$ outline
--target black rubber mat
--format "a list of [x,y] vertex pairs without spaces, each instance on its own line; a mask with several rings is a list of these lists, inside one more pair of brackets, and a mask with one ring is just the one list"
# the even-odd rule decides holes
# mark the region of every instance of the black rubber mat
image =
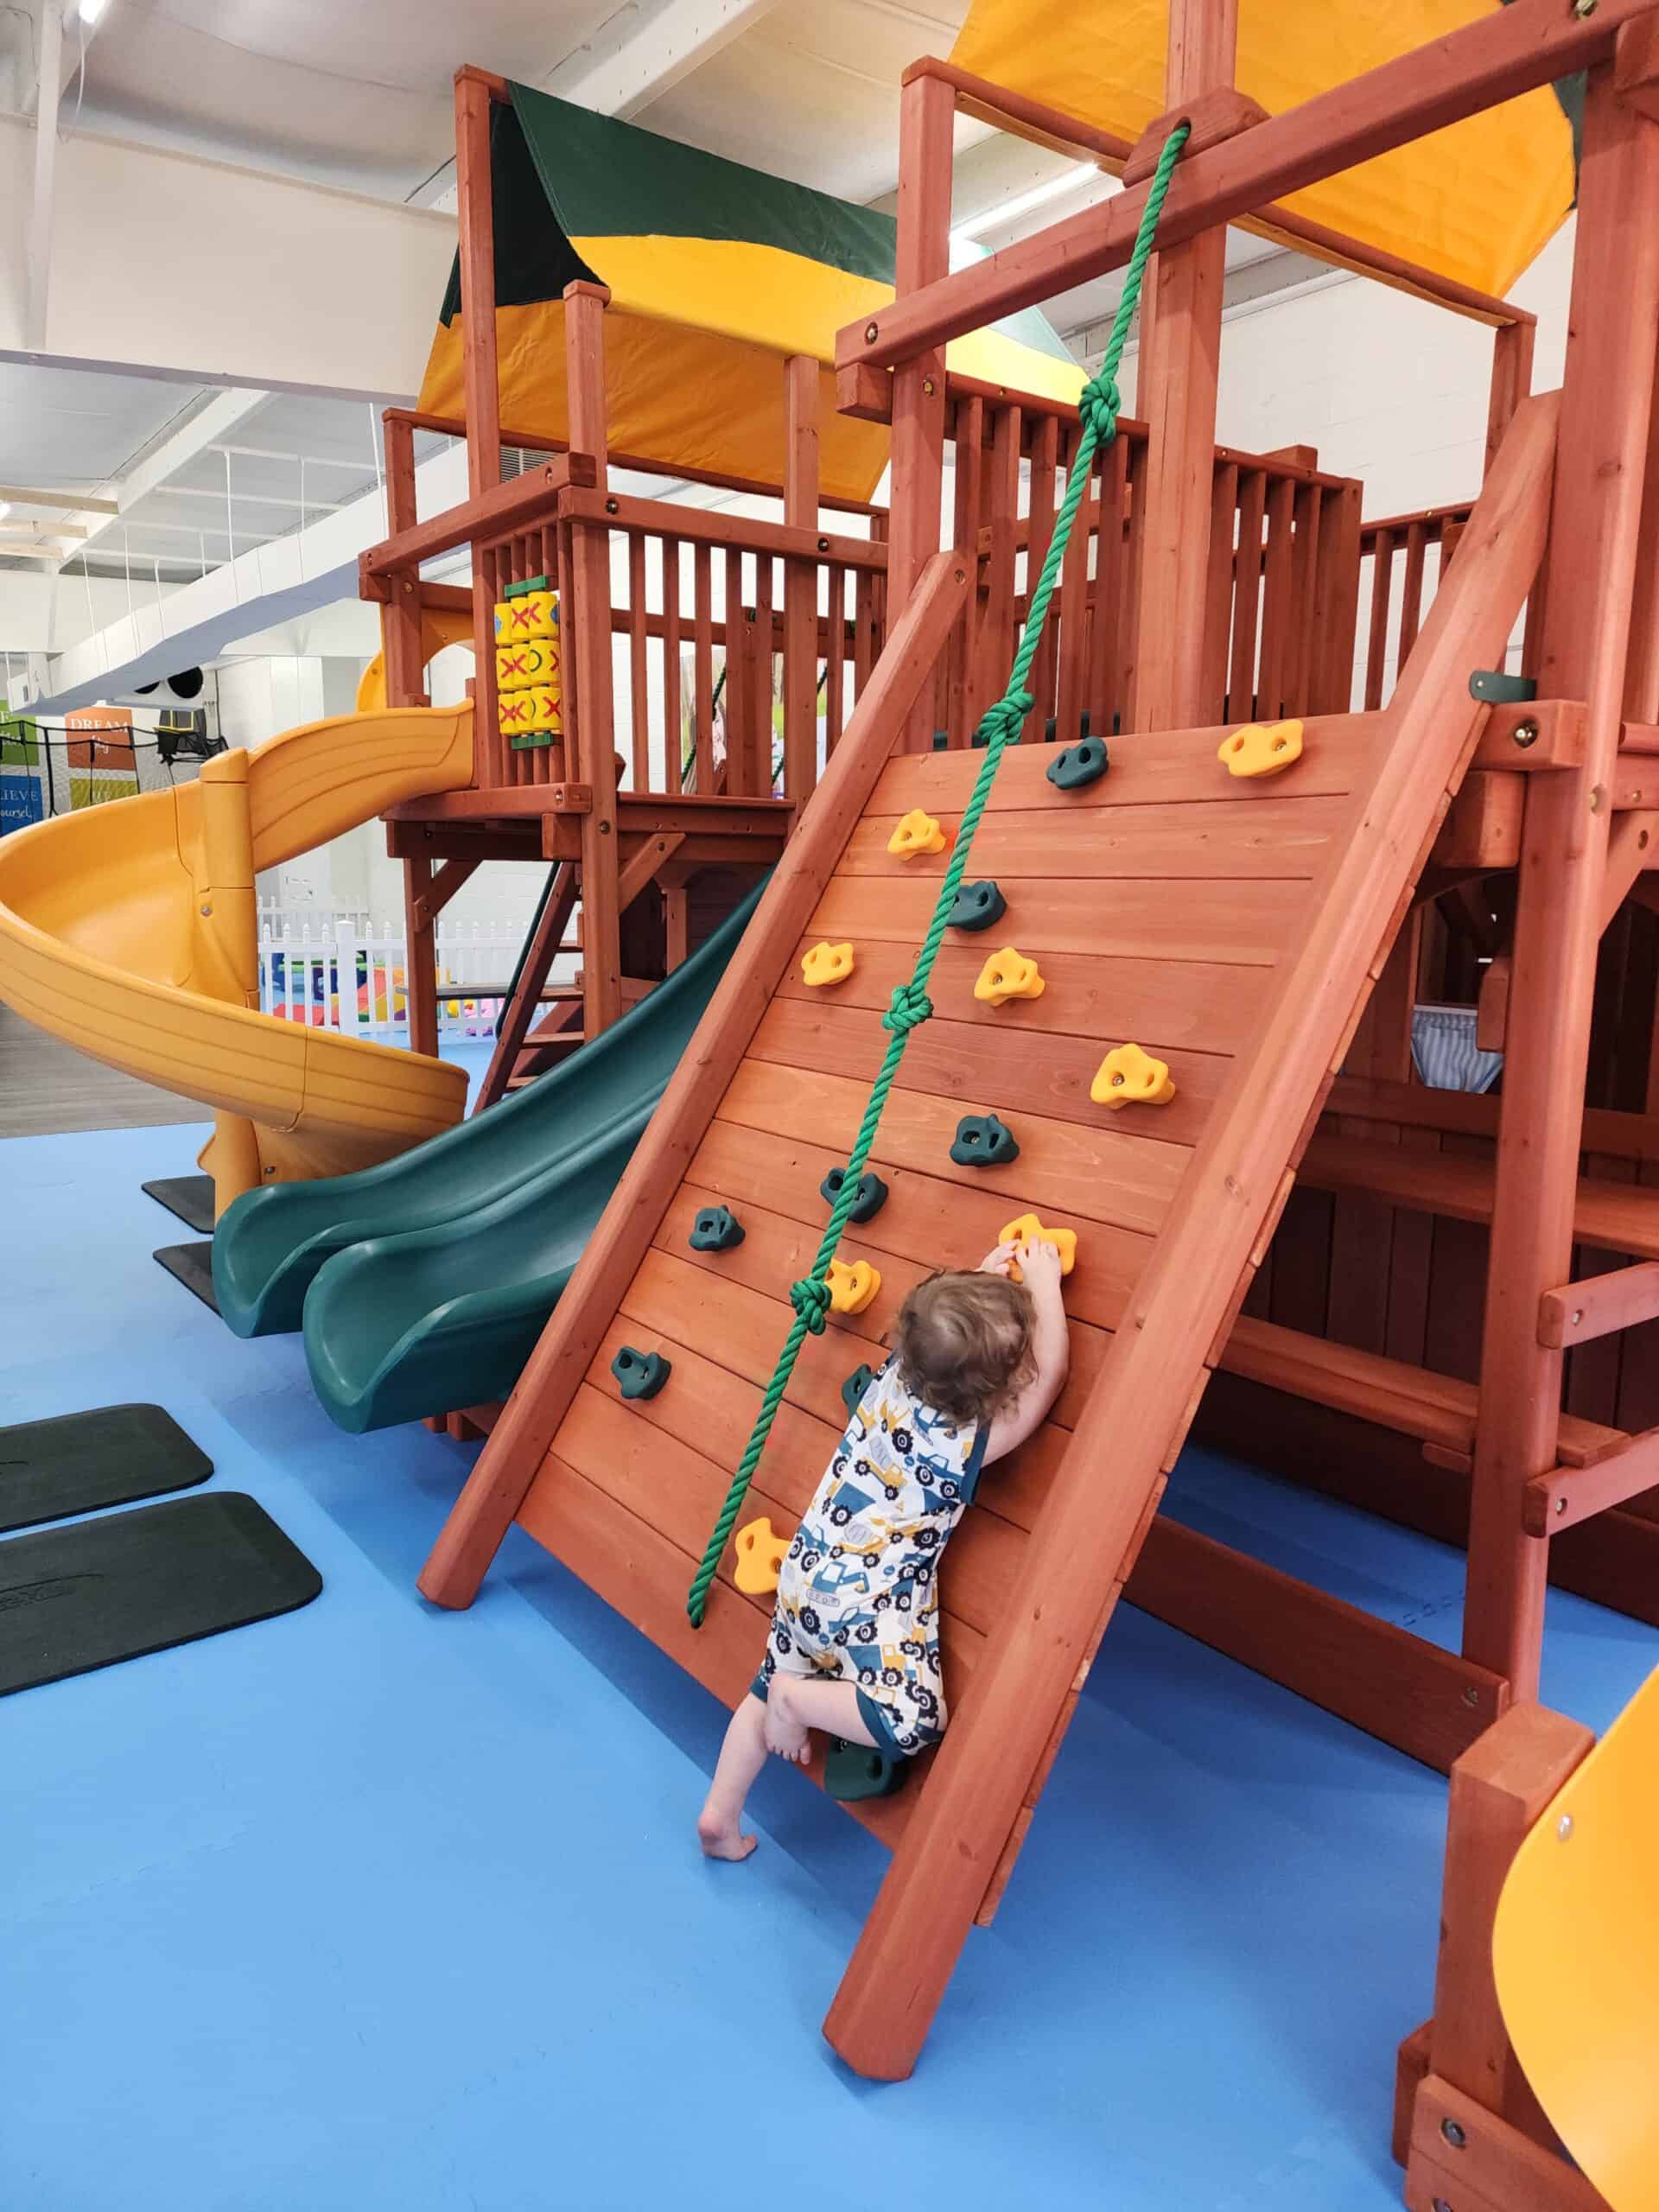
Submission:
[[21,1536],[0,1544],[0,1696],[258,1622],[307,1605],[321,1592],[321,1577],[257,1503],[246,1494],[213,1491]]
[[133,1403],[101,1408],[0,1428],[0,1531],[11,1530],[195,1486],[213,1473],[213,1463],[162,1408],[154,1404]]
[[213,1179],[206,1173],[147,1181],[141,1185],[143,1192],[171,1212],[198,1235],[211,1236],[213,1229],[215,1193]]
[[158,1249],[152,1256],[216,1314],[219,1312],[212,1274],[213,1239],[208,1238],[200,1243],[185,1243]]

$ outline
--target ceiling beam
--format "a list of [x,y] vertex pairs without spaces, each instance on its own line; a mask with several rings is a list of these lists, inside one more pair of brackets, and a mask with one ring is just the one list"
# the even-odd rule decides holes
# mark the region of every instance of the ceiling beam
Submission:
[[27,270],[23,344],[27,351],[38,352],[45,347],[55,197],[62,56],[62,16],[60,0],[41,0],[39,29],[41,53],[35,114],[33,181],[27,245]]
[[627,120],[642,111],[772,10],[778,0],[666,0],[666,5],[633,14],[632,29],[615,45],[599,40],[591,42],[554,73],[549,87],[558,95],[601,113]]
[[80,493],[45,491],[0,485],[0,503],[15,506],[26,506],[114,514],[118,511],[115,500],[92,498]]
[[233,387],[219,393],[158,444],[116,483],[116,500],[83,503],[89,545],[113,527],[117,519],[127,520],[134,505],[149,494],[168,486],[168,480],[257,412],[271,396],[265,389]]

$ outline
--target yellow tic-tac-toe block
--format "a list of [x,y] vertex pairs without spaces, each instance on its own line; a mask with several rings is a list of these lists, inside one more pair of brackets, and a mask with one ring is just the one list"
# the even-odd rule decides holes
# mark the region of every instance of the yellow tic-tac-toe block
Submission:
[[1255,778],[1278,774],[1298,760],[1303,750],[1303,722],[1298,719],[1262,725],[1249,725],[1229,734],[1217,749],[1217,756],[1233,778]]
[[812,947],[802,958],[803,981],[810,987],[830,986],[842,982],[852,973],[855,963],[854,947],[850,942],[836,944],[823,941]]
[[[1069,1274],[1075,1266],[1078,1235],[1073,1230],[1046,1227],[1035,1213],[1028,1212],[1005,1224],[999,1232],[998,1243],[1046,1243],[1056,1247],[1059,1254],[1062,1276]],[[1011,1271],[1013,1281],[1022,1280],[1016,1265]]]
[[897,823],[888,841],[887,849],[890,855],[908,859],[943,852],[950,841],[938,822],[919,808],[910,810]]
[[831,1312],[855,1315],[863,1311],[879,1293],[881,1282],[880,1274],[869,1262],[861,1260],[849,1264],[833,1260],[830,1264],[826,1278],[831,1296]]
[[530,639],[497,646],[495,656],[496,678],[498,694],[528,689],[536,684],[547,682],[556,673],[556,661],[551,645],[546,639]]
[[791,1538],[774,1535],[768,1516],[760,1516],[738,1530],[734,1539],[736,1563],[734,1575],[737,1588],[747,1594],[766,1594],[776,1590],[783,1561]]
[[1096,1103],[1115,1110],[1133,1104],[1165,1105],[1176,1096],[1176,1090],[1166,1062],[1144,1052],[1138,1045],[1128,1041],[1106,1054],[1090,1085],[1090,1099]]
[[1015,948],[1007,945],[988,957],[974,985],[974,998],[997,1007],[1012,999],[1034,999],[1041,995],[1046,987],[1036,961],[1020,954]]

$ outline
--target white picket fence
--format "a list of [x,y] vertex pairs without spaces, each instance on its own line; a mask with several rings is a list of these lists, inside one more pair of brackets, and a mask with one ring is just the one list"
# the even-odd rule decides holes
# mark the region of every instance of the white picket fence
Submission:
[[[377,931],[368,912],[261,905],[257,921],[261,1011],[268,1014],[376,1041],[393,1043],[408,1033],[404,981],[408,946],[403,931]],[[505,923],[448,921],[441,915],[435,926],[440,1036],[493,1038],[503,1002],[499,995],[479,996],[467,987],[509,982],[520,950],[521,931]]]

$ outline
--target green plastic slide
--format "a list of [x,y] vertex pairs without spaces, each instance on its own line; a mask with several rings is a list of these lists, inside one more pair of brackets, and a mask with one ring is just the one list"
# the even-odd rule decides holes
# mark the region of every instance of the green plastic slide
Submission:
[[505,1398],[515,1382],[713,993],[760,896],[758,888],[700,950],[601,1037],[499,1105],[396,1159],[353,1175],[249,1192],[227,1209],[214,1234],[213,1278],[221,1314],[239,1336],[303,1329],[311,1377],[323,1405],[338,1425],[354,1433]]

